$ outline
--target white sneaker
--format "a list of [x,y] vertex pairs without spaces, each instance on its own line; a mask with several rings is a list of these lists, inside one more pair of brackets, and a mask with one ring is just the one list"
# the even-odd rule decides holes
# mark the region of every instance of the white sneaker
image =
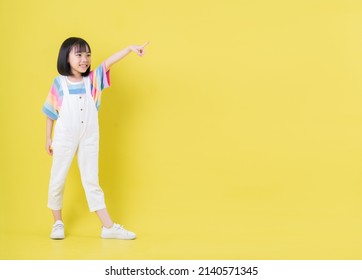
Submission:
[[64,224],[63,222],[58,220],[58,221],[55,222],[52,228],[52,231],[50,237],[52,239],[64,239],[65,235],[64,234]]
[[107,239],[118,239],[131,240],[136,238],[136,234],[132,232],[127,230],[122,226],[118,224],[114,223],[112,227],[110,228],[108,228],[102,227],[102,230],[101,237]]

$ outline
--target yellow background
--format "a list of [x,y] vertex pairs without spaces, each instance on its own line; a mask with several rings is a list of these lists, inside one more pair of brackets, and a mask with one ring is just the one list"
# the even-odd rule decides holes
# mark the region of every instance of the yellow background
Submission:
[[[362,259],[362,251],[362,3],[356,0],[277,0],[169,1],[163,0],[145,1],[47,1],[0,1],[0,94],[1,98],[0,121],[1,129],[0,259]],[[45,152],[45,119],[41,108],[55,76],[58,51],[63,40],[71,35],[85,38],[92,47],[93,68],[115,52],[129,45],[151,41],[144,59],[131,54],[111,69],[111,88],[105,90],[99,114],[101,131],[100,158],[100,180],[109,210],[115,220],[138,234],[136,241],[100,240],[100,223],[94,214],[89,214],[75,160],[67,179],[64,212],[67,238],[61,242],[48,239],[53,218],[46,206],[51,158]]]

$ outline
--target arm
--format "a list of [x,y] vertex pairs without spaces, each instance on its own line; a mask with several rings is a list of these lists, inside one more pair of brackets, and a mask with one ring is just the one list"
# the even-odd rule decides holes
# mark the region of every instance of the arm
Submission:
[[52,146],[51,148],[52,142],[52,133],[54,122],[55,121],[49,118],[48,116],[46,119],[46,144],[45,148],[49,155],[52,155],[53,153]]
[[132,45],[112,55],[107,59],[105,61],[105,65],[107,70],[109,70],[113,64],[117,63],[119,61],[129,54],[129,53],[134,52],[139,56],[142,57],[144,54],[144,49],[149,43],[150,42],[146,42],[146,43],[140,46]]

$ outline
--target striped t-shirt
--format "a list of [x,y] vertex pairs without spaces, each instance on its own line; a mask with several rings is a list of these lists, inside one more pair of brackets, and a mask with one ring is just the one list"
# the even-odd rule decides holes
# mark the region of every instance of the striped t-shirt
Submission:
[[[91,93],[98,111],[101,101],[101,94],[104,89],[110,87],[110,79],[109,70],[107,71],[104,62],[99,67],[94,70],[90,72],[89,76],[91,85]],[[42,110],[50,119],[57,120],[62,103],[64,94],[62,89],[60,79],[60,75],[54,79],[53,84],[47,97]],[[67,82],[69,94],[86,94],[85,86],[83,82],[77,83],[71,83]]]

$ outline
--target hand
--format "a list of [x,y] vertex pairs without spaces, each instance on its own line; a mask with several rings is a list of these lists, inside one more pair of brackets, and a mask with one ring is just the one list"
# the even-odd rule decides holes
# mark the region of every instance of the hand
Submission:
[[146,42],[146,43],[140,46],[132,45],[129,47],[131,51],[135,52],[138,56],[142,57],[145,53],[145,52],[144,48],[151,42]]
[[46,145],[45,148],[48,154],[52,156],[53,154],[52,141],[51,139],[47,139],[46,141]]

